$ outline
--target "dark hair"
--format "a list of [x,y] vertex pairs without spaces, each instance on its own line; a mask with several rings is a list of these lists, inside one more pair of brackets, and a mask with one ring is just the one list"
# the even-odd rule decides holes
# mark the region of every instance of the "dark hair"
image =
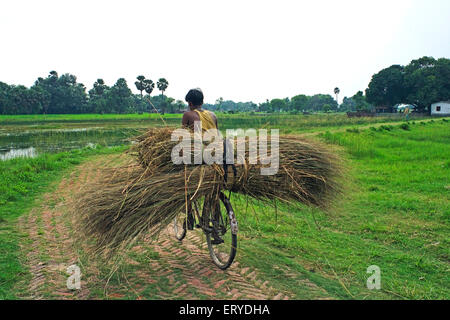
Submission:
[[185,101],[189,103],[189,102],[192,103],[193,106],[197,107],[202,105],[204,97],[202,92],[201,89],[197,88],[198,89],[190,89],[185,98]]

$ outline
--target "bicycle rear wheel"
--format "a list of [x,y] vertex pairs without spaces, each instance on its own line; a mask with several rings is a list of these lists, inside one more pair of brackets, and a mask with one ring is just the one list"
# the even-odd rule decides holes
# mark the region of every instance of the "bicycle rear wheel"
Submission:
[[[230,202],[228,198],[222,193],[220,195],[220,200],[211,205],[211,212],[210,216],[209,229],[206,233],[206,239],[210,255],[213,261],[220,269],[225,270],[231,265],[236,255],[237,249],[237,233],[238,231],[236,217]],[[223,240],[223,243],[214,244],[214,237],[213,232]]]

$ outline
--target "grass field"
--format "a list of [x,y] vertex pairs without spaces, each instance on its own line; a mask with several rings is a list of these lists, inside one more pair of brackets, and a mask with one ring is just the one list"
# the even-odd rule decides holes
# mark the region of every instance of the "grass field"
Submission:
[[[252,114],[248,113],[230,114],[217,113],[220,129],[253,128],[279,128],[281,133],[293,133],[310,132],[320,130],[325,130],[338,129],[344,126],[353,126],[404,121],[401,115],[397,115],[385,117],[361,118],[348,118],[346,114],[321,114],[307,115],[285,114]],[[54,129],[84,127],[137,127],[160,126],[166,124],[170,126],[179,126],[181,120],[182,114],[166,114],[162,117],[158,114],[144,114],[140,115],[136,114],[107,114],[103,115],[95,114],[82,114],[78,115],[0,115],[0,125],[2,125],[4,130],[11,130],[15,128],[22,129],[25,127],[28,129]]]
[[[448,299],[450,295],[449,259],[450,219],[450,147],[450,127],[448,122],[437,121],[433,123],[375,129],[321,135],[322,140],[342,147],[344,156],[348,157],[353,183],[349,193],[330,214],[280,207],[276,220],[273,210],[256,205],[254,209],[258,215],[248,208],[244,199],[240,200],[237,210],[245,241],[241,241],[240,252],[245,256],[245,260],[265,271],[267,278],[277,278],[281,287],[295,291],[300,298],[305,296],[304,287],[298,284],[305,277],[326,288],[340,298],[375,299],[383,298],[426,299]],[[371,291],[366,289],[367,267],[373,265],[380,266],[382,276],[382,291]]]
[[[286,133],[321,132],[315,137],[338,149],[348,163],[350,184],[345,195],[328,214],[306,208],[294,208],[278,204],[277,209],[261,206],[257,203],[248,204],[245,198],[233,196],[232,201],[240,223],[239,258],[241,264],[257,269],[263,280],[269,280],[274,287],[292,293],[294,298],[305,299],[311,298],[311,288],[304,283],[312,283],[326,291],[325,296],[340,299],[446,299],[450,297],[449,256],[450,127],[447,119],[395,124],[393,119],[351,119],[338,115],[305,117],[288,115],[256,118],[249,115],[227,115],[220,118],[224,128],[277,127]],[[16,284],[30,273],[25,265],[21,244],[27,246],[27,236],[19,232],[17,225],[18,218],[25,215],[38,203],[45,192],[52,192],[57,182],[76,165],[89,160],[93,155],[121,153],[124,147],[87,149],[55,154],[46,154],[33,159],[17,159],[0,162],[0,300],[18,297],[22,288]],[[382,290],[374,291],[366,289],[367,268],[370,264],[380,266]],[[57,115],[45,120],[44,124],[61,121],[60,125],[73,121],[98,121],[95,115],[77,116]],[[15,126],[34,124],[33,116],[0,116],[0,123]],[[149,255],[158,261],[158,254],[148,253],[135,259],[145,262]],[[151,299],[154,292],[151,285],[144,296]],[[125,121],[134,121],[133,116],[124,115]],[[105,115],[112,118],[117,115]],[[173,118],[179,120],[179,114]]]
[[[150,119],[158,119],[161,117],[157,114],[51,114],[43,115],[40,114],[36,115],[0,115],[0,122],[7,123],[16,123],[39,122],[56,122],[87,121],[125,121],[130,121]],[[180,114],[166,114],[162,117],[167,118],[180,118],[183,116]]]
[[44,193],[52,190],[51,183],[61,178],[63,174],[73,167],[88,159],[93,155],[118,153],[122,151],[125,147],[105,148],[89,148],[54,154],[47,154],[31,159],[14,159],[7,161],[0,161],[0,299],[9,299],[15,297],[13,287],[18,280],[28,272],[21,264],[21,253],[19,245],[25,238],[18,230],[16,226],[18,217],[26,213],[32,208],[34,200]]

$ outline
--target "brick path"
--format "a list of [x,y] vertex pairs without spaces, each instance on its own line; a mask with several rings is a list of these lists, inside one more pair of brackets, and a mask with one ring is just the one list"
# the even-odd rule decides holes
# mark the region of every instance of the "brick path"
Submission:
[[[108,281],[108,274],[100,262],[86,256],[83,246],[73,241],[72,228],[74,209],[73,196],[82,186],[98,176],[98,166],[105,159],[100,158],[81,166],[68,177],[62,180],[55,190],[45,195],[40,203],[27,215],[20,220],[20,228],[29,238],[22,246],[31,275],[31,279],[24,279],[22,285],[28,288],[22,298],[37,299],[118,299],[122,298],[135,299],[288,299],[293,297],[288,293],[275,290],[269,282],[260,280],[258,270],[239,264],[239,251],[235,262],[228,270],[222,271],[214,265],[209,255],[204,237],[199,231],[190,231],[181,243],[175,239],[171,225],[159,237],[157,241],[143,241],[132,249],[126,259],[125,266],[116,272],[117,275]],[[66,268],[74,263],[82,268],[81,290],[69,290],[66,286],[67,277]]]

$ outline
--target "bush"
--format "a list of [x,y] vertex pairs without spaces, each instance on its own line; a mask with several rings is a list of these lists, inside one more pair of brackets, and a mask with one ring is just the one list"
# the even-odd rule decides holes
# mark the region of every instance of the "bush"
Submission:
[[402,124],[399,126],[401,129],[409,131],[410,129],[409,125],[405,123],[403,124]]

